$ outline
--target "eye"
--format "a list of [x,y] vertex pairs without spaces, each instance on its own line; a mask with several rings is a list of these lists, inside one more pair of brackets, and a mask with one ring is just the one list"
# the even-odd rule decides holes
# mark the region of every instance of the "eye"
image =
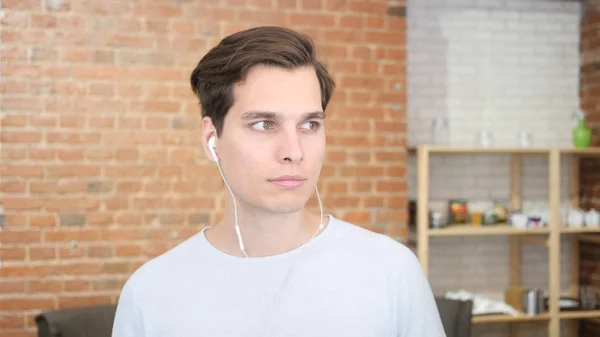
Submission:
[[304,123],[302,127],[308,130],[315,131],[320,127],[320,123],[315,121],[308,121]]
[[255,122],[252,126],[252,128],[253,128],[260,131],[266,131],[272,129],[274,126],[272,122],[266,121],[261,121],[256,123]]

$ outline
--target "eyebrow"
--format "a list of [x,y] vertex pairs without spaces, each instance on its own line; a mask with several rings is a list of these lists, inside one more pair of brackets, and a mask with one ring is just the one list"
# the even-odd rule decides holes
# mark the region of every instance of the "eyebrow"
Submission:
[[[242,114],[241,118],[244,120],[253,120],[257,119],[276,120],[282,120],[283,118],[282,114],[274,112],[266,111],[247,111]],[[309,112],[302,114],[301,118],[302,120],[315,119],[325,119],[325,113],[322,111],[312,111],[314,112]]]

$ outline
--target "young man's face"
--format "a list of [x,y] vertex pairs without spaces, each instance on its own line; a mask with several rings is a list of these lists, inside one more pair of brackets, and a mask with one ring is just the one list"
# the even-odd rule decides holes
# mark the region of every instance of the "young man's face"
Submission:
[[222,136],[216,139],[216,147],[223,173],[237,200],[264,211],[275,213],[286,213],[300,211],[314,192],[323,162],[325,150],[324,116],[321,105],[321,94],[318,80],[313,68],[301,68],[291,71],[276,67],[255,66],[249,71],[245,81],[234,86],[234,103],[226,116]]

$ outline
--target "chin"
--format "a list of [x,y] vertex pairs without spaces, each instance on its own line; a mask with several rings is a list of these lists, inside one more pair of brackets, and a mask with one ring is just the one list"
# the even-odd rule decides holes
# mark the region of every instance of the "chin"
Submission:
[[291,193],[284,195],[275,195],[270,198],[265,198],[258,202],[259,207],[268,212],[278,214],[282,214],[293,213],[301,211],[304,209],[307,203],[310,198],[310,195],[304,195],[307,193],[298,193],[301,191],[296,191],[296,193]]

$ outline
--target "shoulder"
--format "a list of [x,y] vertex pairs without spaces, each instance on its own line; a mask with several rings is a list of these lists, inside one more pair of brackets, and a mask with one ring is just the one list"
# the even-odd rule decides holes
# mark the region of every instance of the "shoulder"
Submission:
[[189,238],[188,238],[162,254],[150,259],[133,272],[125,284],[124,290],[135,292],[140,299],[146,294],[151,294],[158,287],[162,286],[179,273],[188,270],[188,266],[192,261],[198,247],[199,233]]
[[384,234],[378,233],[348,222],[332,217],[331,221],[335,227],[331,237],[331,244],[338,246],[340,249],[354,256],[362,256],[372,261],[377,261],[386,264],[394,269],[400,268],[411,269],[418,265],[418,261],[414,253],[405,245]]

